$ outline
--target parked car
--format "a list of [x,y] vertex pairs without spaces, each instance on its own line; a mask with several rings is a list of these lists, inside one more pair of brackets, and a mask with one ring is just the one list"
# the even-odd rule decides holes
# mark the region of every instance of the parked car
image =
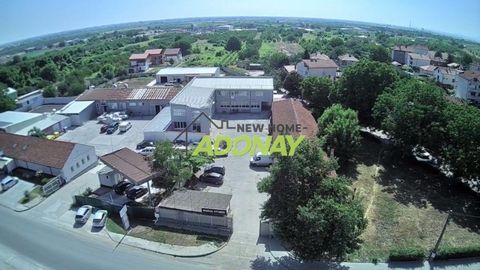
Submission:
[[154,142],[150,141],[144,141],[140,142],[140,143],[136,145],[136,149],[139,150],[144,149],[142,148],[150,147],[148,146],[152,147],[154,146]]
[[102,125],[100,129],[100,133],[105,133],[109,127],[109,125],[105,124],[103,125]]
[[75,221],[79,223],[86,223],[88,220],[92,212],[93,207],[89,205],[83,205],[78,209],[75,217]]
[[119,123],[119,131],[123,133],[129,130],[132,126],[132,124],[130,122],[126,121]]
[[204,173],[210,173],[212,172],[220,174],[224,176],[225,174],[225,166],[216,164],[210,164],[204,168]]
[[432,170],[436,172],[441,172],[440,163],[437,158],[433,157],[426,149],[420,146],[417,146],[412,149],[412,154],[415,161],[421,165],[423,165]]
[[112,134],[118,129],[119,125],[119,123],[117,122],[113,122],[115,123],[110,124],[106,131],[107,134]]
[[204,173],[201,175],[199,180],[202,182],[204,182],[217,185],[222,185],[223,183],[223,175],[218,173],[212,172],[208,172],[210,173]]
[[93,217],[93,220],[92,227],[101,228],[105,225],[108,214],[108,211],[104,210],[100,210],[96,211]]
[[114,188],[115,193],[120,194],[118,195],[123,195],[126,191],[134,186],[134,184],[133,184],[128,181],[125,180],[115,185]]
[[18,181],[19,181],[17,177],[7,176],[0,182],[2,192],[6,191],[18,183]]
[[144,156],[152,156],[154,154],[155,148],[156,147],[151,146],[150,147],[146,147],[138,151],[138,153]]
[[115,111],[114,116],[116,116],[122,119],[123,120],[127,120],[128,118],[128,113],[127,115],[125,111],[119,111],[121,112],[116,112]]
[[138,186],[135,186],[131,188],[127,191],[127,198],[134,200],[139,198],[143,196],[148,192],[147,188],[142,187]]
[[270,155],[264,155],[260,152],[257,152],[250,160],[250,166],[270,166],[273,162],[273,160]]

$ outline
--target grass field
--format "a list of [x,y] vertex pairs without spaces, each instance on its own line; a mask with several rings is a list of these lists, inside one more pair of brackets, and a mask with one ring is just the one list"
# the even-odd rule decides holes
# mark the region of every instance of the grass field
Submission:
[[[448,180],[412,163],[395,159],[383,150],[379,158],[380,145],[376,143],[365,140],[357,156],[357,163],[345,168],[339,172],[350,176],[355,179],[353,186],[363,199],[368,225],[362,236],[364,242],[359,250],[349,255],[348,260],[356,262],[369,262],[375,260],[384,261],[388,258],[389,251],[393,248],[414,246],[424,249],[426,254],[433,248],[447,216],[447,211],[451,210],[455,213],[478,215],[480,207],[480,203],[472,194],[460,187],[449,184]],[[448,226],[441,245],[449,244],[455,246],[476,244],[480,242],[480,218],[470,218],[454,215]]]
[[219,46],[211,44],[204,40],[199,40],[192,45],[192,51],[195,51],[194,48],[198,49],[199,53],[193,53],[187,56],[183,62],[182,66],[224,66],[235,65],[238,60],[238,53],[226,51],[223,46]]
[[259,50],[259,54],[260,58],[270,55],[275,52],[280,52],[284,53],[288,56],[303,52],[303,48],[297,43],[281,42],[263,42]]

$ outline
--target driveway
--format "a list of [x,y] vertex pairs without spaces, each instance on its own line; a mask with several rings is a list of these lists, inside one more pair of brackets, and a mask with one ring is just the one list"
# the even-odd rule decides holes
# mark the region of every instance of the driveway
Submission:
[[59,140],[90,145],[95,147],[96,153],[100,156],[117,150],[126,147],[133,149],[136,149],[136,145],[143,140],[143,130],[146,125],[153,117],[133,117],[127,121],[131,122],[132,126],[126,133],[120,133],[118,129],[114,134],[109,135],[105,133],[101,134],[100,129],[103,124],[99,123],[95,120],[87,121],[81,126],[75,127],[72,129],[66,130],[68,131],[57,139]]
[[18,183],[6,191],[0,193],[0,204],[9,208],[14,209],[19,201],[19,200],[23,198],[24,196],[25,191],[26,191],[30,192],[35,186],[35,184],[19,179]]

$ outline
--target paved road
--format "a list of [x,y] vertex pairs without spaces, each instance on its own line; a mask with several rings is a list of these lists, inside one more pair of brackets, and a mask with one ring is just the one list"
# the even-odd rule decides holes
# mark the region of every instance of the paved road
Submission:
[[0,206],[0,269],[129,269],[211,269],[212,265],[196,263],[194,265],[178,261],[174,258],[161,256],[157,254],[123,246],[119,246],[116,250],[114,243],[89,236],[77,234],[37,221],[29,219]]

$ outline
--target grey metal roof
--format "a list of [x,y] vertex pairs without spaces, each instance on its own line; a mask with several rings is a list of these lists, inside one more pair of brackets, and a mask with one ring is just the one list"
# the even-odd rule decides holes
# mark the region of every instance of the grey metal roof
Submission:
[[180,67],[172,67],[168,68],[164,68],[157,72],[157,75],[193,75],[200,74],[198,75],[207,74],[215,74],[220,69],[217,67],[184,67],[186,68]]
[[37,122],[27,126],[24,128],[15,132],[15,134],[24,135],[28,135],[28,133],[32,128],[36,127],[42,130],[46,129],[52,126],[69,118],[70,117],[58,114],[50,114],[45,116],[42,120],[40,120]]
[[80,101],[74,100],[66,105],[60,110],[57,112],[60,114],[76,114],[80,113],[94,103],[94,101]]
[[0,127],[4,127],[17,124],[26,121],[36,118],[41,118],[43,114],[37,113],[24,112],[12,111],[7,111],[0,113]]
[[144,128],[144,132],[148,132],[163,131],[167,129],[171,121],[171,109],[168,105],[160,111]]

